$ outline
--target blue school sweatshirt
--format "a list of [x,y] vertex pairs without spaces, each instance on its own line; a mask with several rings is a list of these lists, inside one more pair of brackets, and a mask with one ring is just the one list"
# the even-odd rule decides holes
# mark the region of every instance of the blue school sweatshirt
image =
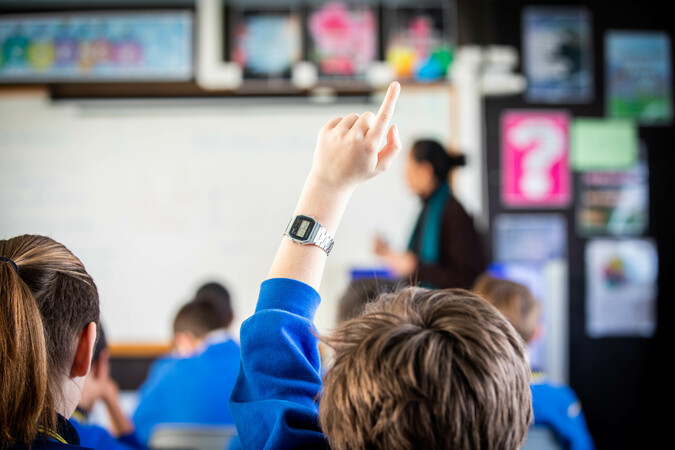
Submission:
[[146,447],[140,444],[133,432],[127,435],[116,437],[112,436],[108,430],[103,427],[92,423],[88,423],[88,418],[86,413],[78,408],[70,419],[70,422],[76,430],[79,436],[81,445],[101,450],[132,450],[145,449]]
[[255,313],[242,324],[240,335],[241,345],[241,367],[230,401],[230,409],[234,417],[239,439],[244,448],[258,449],[317,448],[330,448],[318,424],[318,395],[322,387],[318,334],[313,322],[315,314],[320,302],[320,296],[312,287],[296,280],[276,278],[267,280],[262,283]]
[[139,390],[139,402],[132,419],[136,428],[135,433],[141,444],[147,445],[156,425],[165,424],[233,425],[234,421],[228,407],[228,400],[235,382],[239,366],[240,350],[238,344],[230,338],[223,341],[210,343],[202,353],[191,357],[166,359],[152,371]]
[[550,427],[559,439],[564,449],[569,450],[595,450],[595,445],[587,426],[580,402],[573,390],[565,385],[552,383],[541,372],[534,372],[531,385],[534,419],[534,425],[544,425]]

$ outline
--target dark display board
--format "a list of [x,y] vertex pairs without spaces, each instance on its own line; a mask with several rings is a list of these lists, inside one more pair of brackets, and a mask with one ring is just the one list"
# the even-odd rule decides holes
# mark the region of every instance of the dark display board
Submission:
[[[571,205],[537,210],[506,206],[501,196],[501,186],[504,181],[501,171],[501,123],[503,112],[511,110],[565,110],[571,118],[607,118],[605,92],[605,36],[609,30],[656,31],[663,32],[672,40],[675,35],[673,24],[659,7],[650,3],[562,2],[539,2],[535,5],[584,6],[590,15],[594,95],[591,101],[583,103],[551,104],[528,101],[525,95],[487,98],[484,104],[489,211],[492,234],[497,215],[508,213],[522,213],[561,214],[567,220],[569,292],[569,383],[579,396],[598,449],[660,448],[667,441],[665,423],[667,415],[664,410],[670,402],[671,382],[666,364],[672,354],[667,344],[672,341],[672,284],[669,279],[673,271],[673,225],[671,208],[673,191],[671,155],[675,148],[675,128],[672,124],[647,126],[639,124],[637,128],[638,139],[645,153],[648,176],[648,218],[642,222],[638,237],[655,241],[658,254],[658,268],[655,329],[646,336],[631,335],[591,337],[588,332],[587,280],[585,252],[589,243],[597,236],[579,232],[577,225],[576,191],[588,184],[583,172],[573,171],[572,178],[575,200]],[[493,1],[479,4],[487,20],[494,27],[490,36],[475,34],[488,43],[510,45],[522,50],[522,11],[535,3],[522,1]],[[460,1],[460,23],[462,19],[462,7],[477,8]],[[480,30],[480,18],[467,26]],[[471,39],[471,31],[464,30],[464,40]],[[480,17],[465,11],[466,17]]]

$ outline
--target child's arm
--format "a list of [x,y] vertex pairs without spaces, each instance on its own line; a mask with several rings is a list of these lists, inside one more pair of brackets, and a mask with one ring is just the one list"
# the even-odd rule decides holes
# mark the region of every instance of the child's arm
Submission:
[[[350,198],[358,185],[386,170],[401,147],[396,125],[389,128],[389,122],[393,114],[400,87],[398,83],[391,83],[377,116],[367,112],[359,116],[355,114],[333,119],[324,125],[319,134],[312,167],[303,189],[294,214],[314,216],[333,237]],[[284,237],[269,272],[268,278],[291,278],[305,283],[317,289],[320,283],[327,255],[322,249],[312,245],[297,245]],[[386,136],[386,146],[379,147]]]
[[[321,389],[321,373],[317,334],[313,324],[314,315],[320,301],[317,291],[327,256],[324,250],[313,245],[297,244],[284,237],[269,272],[269,279],[262,284],[255,314],[241,326],[241,367],[229,404],[244,448],[316,448],[328,445],[318,425],[318,399]],[[312,167],[294,213],[312,216],[333,236],[353,190],[362,182],[382,172],[388,167],[401,146],[396,128],[388,128],[400,88],[395,82],[389,89],[378,114],[367,113],[330,120],[320,131]],[[380,144],[386,135],[386,144],[380,149]]]

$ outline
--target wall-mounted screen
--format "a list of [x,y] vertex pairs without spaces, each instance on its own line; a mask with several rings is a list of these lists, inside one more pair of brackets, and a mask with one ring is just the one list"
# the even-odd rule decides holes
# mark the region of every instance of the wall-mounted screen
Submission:
[[378,59],[378,22],[376,8],[363,3],[358,4],[336,1],[310,7],[308,18],[309,51],[310,59],[317,65],[320,76],[330,78],[357,78],[365,76],[366,72],[370,65]]
[[193,21],[192,12],[69,13],[10,16],[0,18],[0,82],[24,82],[133,81],[182,80],[191,79],[193,72]]

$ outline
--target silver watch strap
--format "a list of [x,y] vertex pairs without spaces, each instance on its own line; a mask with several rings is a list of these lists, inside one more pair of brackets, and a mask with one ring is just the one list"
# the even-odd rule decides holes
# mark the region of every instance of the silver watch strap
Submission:
[[334,239],[330,235],[326,229],[317,222],[316,225],[319,227],[316,235],[312,243],[318,246],[324,250],[329,255],[334,245]]

